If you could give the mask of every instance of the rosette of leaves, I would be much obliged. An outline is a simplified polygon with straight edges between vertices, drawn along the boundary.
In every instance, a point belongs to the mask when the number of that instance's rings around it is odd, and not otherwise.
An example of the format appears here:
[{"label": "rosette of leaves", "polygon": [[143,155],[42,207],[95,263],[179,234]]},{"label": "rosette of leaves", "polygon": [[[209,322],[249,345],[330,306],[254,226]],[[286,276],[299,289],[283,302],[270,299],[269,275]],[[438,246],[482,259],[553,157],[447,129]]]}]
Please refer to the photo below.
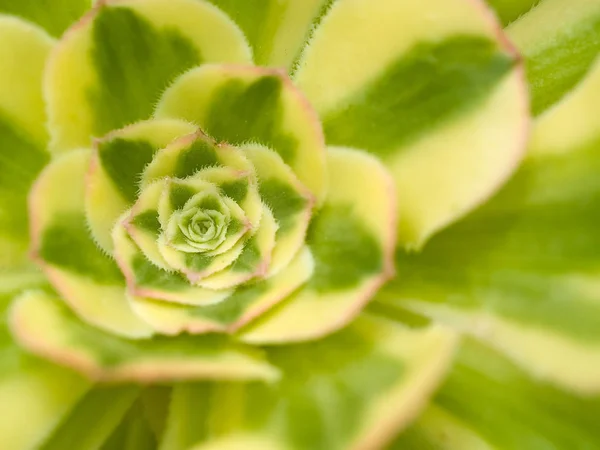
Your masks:
[{"label": "rosette of leaves", "polygon": [[600,1],[594,0],[403,0],[204,0],[0,1],[0,287],[2,307],[0,351],[1,449],[249,450],[442,449],[588,450],[600,448],[600,317],[598,212],[600,204],[600,67],[595,61],[600,49]]}]

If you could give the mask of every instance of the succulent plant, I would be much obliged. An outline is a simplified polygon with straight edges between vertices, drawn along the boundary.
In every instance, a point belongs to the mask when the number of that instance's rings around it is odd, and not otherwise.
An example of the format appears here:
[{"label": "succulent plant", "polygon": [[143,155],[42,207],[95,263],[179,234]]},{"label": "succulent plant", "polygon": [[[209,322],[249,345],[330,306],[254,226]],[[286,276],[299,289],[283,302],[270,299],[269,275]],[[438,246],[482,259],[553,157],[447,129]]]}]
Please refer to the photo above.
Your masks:
[{"label": "succulent plant", "polygon": [[600,0],[313,0],[5,0],[0,0],[0,332],[0,448],[8,450],[355,450],[399,449],[414,450],[591,450],[600,448],[600,65]]}]

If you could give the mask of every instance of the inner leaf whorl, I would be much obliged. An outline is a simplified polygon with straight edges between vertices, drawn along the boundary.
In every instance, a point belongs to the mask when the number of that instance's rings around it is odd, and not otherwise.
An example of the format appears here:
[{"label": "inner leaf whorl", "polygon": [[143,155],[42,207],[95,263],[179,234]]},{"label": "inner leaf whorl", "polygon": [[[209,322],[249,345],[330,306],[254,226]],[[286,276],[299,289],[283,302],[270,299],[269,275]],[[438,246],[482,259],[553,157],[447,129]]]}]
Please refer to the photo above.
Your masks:
[{"label": "inner leaf whorl", "polygon": [[188,253],[196,253],[216,250],[225,241],[231,218],[228,208],[217,194],[212,193],[200,192],[188,200],[182,209],[177,210],[171,215],[167,228],[167,239],[175,249]]}]

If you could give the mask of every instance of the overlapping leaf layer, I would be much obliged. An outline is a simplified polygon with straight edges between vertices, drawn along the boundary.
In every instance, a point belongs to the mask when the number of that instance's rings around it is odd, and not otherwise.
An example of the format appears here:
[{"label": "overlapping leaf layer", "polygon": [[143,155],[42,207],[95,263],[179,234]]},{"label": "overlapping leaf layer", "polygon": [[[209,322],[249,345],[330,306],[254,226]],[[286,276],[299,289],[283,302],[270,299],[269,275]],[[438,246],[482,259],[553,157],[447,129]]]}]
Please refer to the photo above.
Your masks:
[{"label": "overlapping leaf layer", "polygon": [[447,449],[586,450],[600,448],[600,435],[592,420],[599,412],[600,370],[598,288],[600,244],[597,238],[600,77],[600,0],[449,0],[116,0],[0,1],[0,313],[0,447],[8,449],[243,450]]}]

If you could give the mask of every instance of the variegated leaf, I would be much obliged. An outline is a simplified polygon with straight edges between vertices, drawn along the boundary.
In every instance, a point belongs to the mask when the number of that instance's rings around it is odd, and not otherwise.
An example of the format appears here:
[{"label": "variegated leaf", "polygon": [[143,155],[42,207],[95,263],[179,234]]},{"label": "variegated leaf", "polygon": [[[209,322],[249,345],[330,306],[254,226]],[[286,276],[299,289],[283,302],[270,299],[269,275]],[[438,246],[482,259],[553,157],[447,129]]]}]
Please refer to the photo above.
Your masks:
[{"label": "variegated leaf", "polygon": [[382,295],[384,301],[419,312],[472,334],[502,350],[537,377],[555,382],[578,392],[589,393],[600,391],[600,241],[596,226],[600,204],[600,144],[599,123],[600,65],[565,99],[538,119],[534,131],[529,156],[517,173],[498,195],[468,218],[435,237],[420,254],[397,253],[397,268],[403,276],[389,285]]},{"label": "variegated leaf", "polygon": [[462,347],[455,364],[446,380],[423,415],[390,446],[390,450],[419,450],[428,449],[451,450],[495,450],[564,449],[581,450],[594,449],[600,446],[600,432],[597,426],[597,418],[600,413],[600,397],[581,397],[567,390],[562,390],[533,378],[497,352],[475,341],[467,340]]},{"label": "variegated leaf", "polygon": [[17,1],[9,0],[0,0],[0,13],[16,16],[36,24],[42,27],[52,36],[59,37],[63,34],[65,30],[79,19],[87,11],[92,7],[94,0],[21,0]]},{"label": "variegated leaf", "polygon": [[261,351],[231,342],[228,338],[214,335],[198,336],[159,337],[143,340],[131,340],[106,333],[82,322],[57,298],[42,292],[37,291],[25,294],[16,301],[10,319],[12,331],[19,343],[31,352],[73,368],[93,379],[107,381],[122,381],[169,382],[194,379],[267,380],[278,379],[278,370],[265,361]]},{"label": "variegated leaf", "polygon": [[564,97],[586,74],[598,56],[600,43],[600,0],[543,0],[533,9],[511,24],[506,30],[509,37],[523,56],[531,91],[532,112],[536,117],[550,108]]},{"label": "variegated leaf", "polygon": [[332,147],[328,152],[327,164],[330,187],[327,199],[312,221],[307,236],[307,244],[313,255],[315,267],[310,280],[300,289],[259,320],[240,332],[242,340],[255,343],[281,343],[298,341],[324,336],[344,326],[354,318],[384,282],[393,275],[393,254],[395,246],[396,214],[396,202],[393,181],[381,163],[371,156],[361,151]]},{"label": "variegated leaf", "polygon": [[40,28],[15,17],[0,15],[0,60],[3,66],[0,75],[0,268],[23,265],[28,245],[28,220],[26,196],[36,176],[49,159],[46,149],[47,139],[47,132],[45,128],[46,115],[42,98],[42,72],[48,55],[54,45],[54,40]]},{"label": "variegated leaf", "polygon": [[517,55],[502,34],[499,25],[484,5],[470,1],[429,0],[416,2],[389,0],[338,0],[328,11],[305,49],[293,78],[321,117],[327,144],[364,149],[382,159],[394,175],[402,211],[399,225],[401,245],[417,249],[433,234],[467,213],[482,202],[504,182],[517,166],[525,148],[529,122],[526,88]]},{"label": "variegated leaf", "polygon": [[419,331],[409,330],[386,320],[365,316],[346,329],[315,342],[267,349],[269,357],[282,371],[281,381],[269,385],[254,383],[241,384],[213,383],[178,386],[174,391],[170,415],[161,450],[185,450],[197,443],[193,450],[221,449],[330,450],[353,448],[380,448],[411,420],[423,406],[443,375],[451,358],[455,341],[452,333],[436,328]]},{"label": "variegated leaf", "polygon": [[250,51],[243,35],[236,25],[220,10],[203,1],[191,0],[124,0],[116,2],[101,2],[68,33],[53,52],[45,77],[45,96],[48,107],[52,151],[61,152],[89,145],[92,137],[100,137],[113,130],[149,117],[160,95],[167,85],[183,72],[202,63],[215,62],[248,63],[251,58]]}]

